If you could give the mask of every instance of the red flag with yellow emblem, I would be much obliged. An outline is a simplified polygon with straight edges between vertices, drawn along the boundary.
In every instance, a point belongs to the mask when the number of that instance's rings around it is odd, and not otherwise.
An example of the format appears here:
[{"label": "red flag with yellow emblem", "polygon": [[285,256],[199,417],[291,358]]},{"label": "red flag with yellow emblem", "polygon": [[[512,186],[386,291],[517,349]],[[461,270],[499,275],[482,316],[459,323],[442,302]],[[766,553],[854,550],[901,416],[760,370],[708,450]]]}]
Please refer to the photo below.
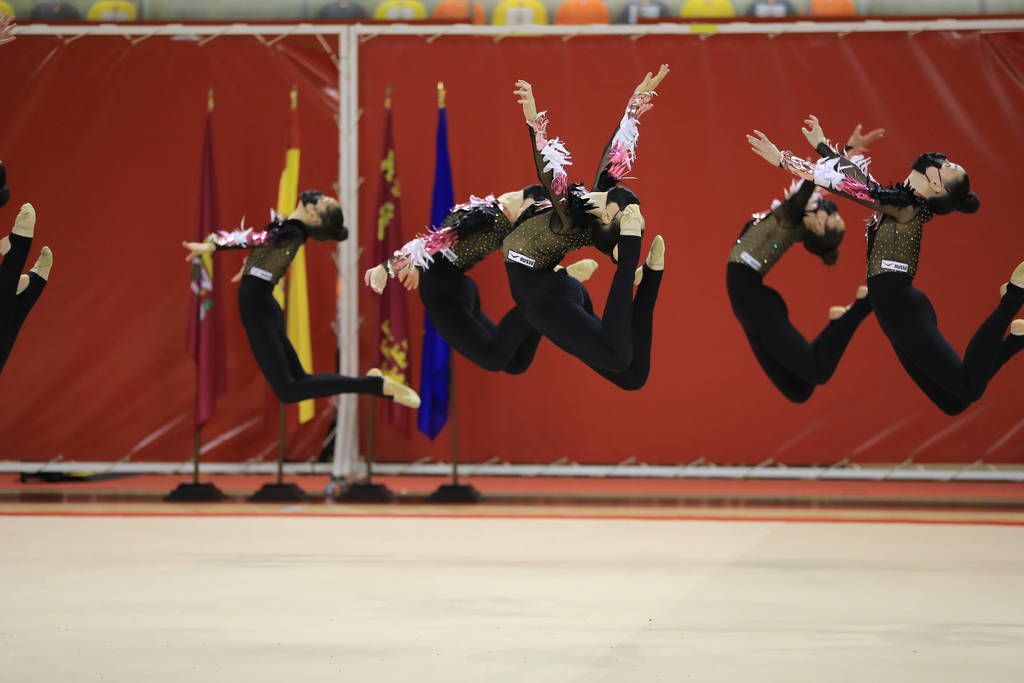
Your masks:
[{"label": "red flag with yellow emblem", "polygon": [[[378,211],[372,250],[373,263],[378,264],[383,262],[402,246],[400,200],[401,193],[396,168],[394,139],[392,125],[390,86],[385,101],[385,122],[380,184],[378,194]],[[381,298],[377,323],[378,341],[375,357],[378,366],[387,378],[408,386],[411,375],[411,365],[409,357],[409,328],[405,294],[402,288],[394,284],[386,288]],[[411,411],[390,401],[378,401],[382,419],[393,426],[405,436],[409,433]]]}]

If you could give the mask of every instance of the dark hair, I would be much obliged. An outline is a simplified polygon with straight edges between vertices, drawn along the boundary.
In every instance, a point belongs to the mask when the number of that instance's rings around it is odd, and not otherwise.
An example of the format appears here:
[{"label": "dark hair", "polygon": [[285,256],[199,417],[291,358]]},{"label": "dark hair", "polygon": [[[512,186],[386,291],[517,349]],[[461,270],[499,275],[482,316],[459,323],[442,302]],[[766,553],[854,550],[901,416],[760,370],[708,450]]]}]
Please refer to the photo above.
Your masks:
[{"label": "dark hair", "polygon": [[980,207],[980,199],[976,194],[970,191],[970,178],[965,172],[962,178],[945,184],[946,194],[927,199],[927,206],[934,214],[944,215],[957,211],[970,214],[978,211]]},{"label": "dark hair", "polygon": [[[610,256],[614,262],[613,250],[618,243],[620,232],[620,222],[618,217],[606,227],[598,223],[591,230],[593,245],[600,251]],[[616,203],[621,211],[630,205],[641,203],[638,198],[629,188],[622,186],[615,186],[607,192],[607,203]]]},{"label": "dark hair", "polygon": [[802,241],[806,250],[820,257],[825,264],[831,266],[837,263],[839,256],[839,247],[843,240],[845,231],[826,229],[825,234],[820,235],[810,230],[805,231]]},{"label": "dark hair", "polygon": [[640,204],[640,200],[634,192],[628,188],[620,185],[608,190],[607,197],[607,203],[616,203],[621,210],[632,204]]},{"label": "dark hair", "polygon": [[344,215],[340,205],[332,203],[324,210],[319,213],[323,224],[331,238],[337,241],[343,241],[347,239],[348,235],[348,231],[344,223]]}]

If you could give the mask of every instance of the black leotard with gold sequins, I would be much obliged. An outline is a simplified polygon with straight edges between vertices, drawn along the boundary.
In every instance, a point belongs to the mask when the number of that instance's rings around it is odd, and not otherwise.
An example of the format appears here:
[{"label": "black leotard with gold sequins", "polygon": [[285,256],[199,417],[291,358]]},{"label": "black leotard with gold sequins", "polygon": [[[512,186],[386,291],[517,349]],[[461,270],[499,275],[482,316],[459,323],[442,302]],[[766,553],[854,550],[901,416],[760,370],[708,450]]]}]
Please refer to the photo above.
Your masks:
[{"label": "black leotard with gold sequins", "polygon": [[806,231],[803,221],[804,210],[815,188],[814,184],[804,180],[794,193],[773,210],[755,217],[748,224],[730,251],[729,261],[744,264],[763,275],[767,273],[788,249],[802,239]]}]

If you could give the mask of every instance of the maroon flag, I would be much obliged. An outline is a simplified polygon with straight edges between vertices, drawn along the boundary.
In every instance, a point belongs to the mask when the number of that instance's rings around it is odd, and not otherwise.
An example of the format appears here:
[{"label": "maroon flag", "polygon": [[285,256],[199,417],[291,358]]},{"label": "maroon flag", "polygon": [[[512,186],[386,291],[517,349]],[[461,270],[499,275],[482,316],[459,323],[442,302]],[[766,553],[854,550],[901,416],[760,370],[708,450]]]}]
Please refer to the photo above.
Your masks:
[{"label": "maroon flag", "polygon": [[[199,429],[212,417],[217,399],[227,392],[225,337],[222,300],[223,278],[219,268],[215,268],[213,254],[205,254],[193,259],[191,285],[192,296],[188,325],[188,349],[196,364],[196,390],[194,420],[195,428]],[[216,178],[214,165],[212,116],[213,102],[211,91],[203,144],[199,211],[197,227],[197,241],[203,241],[219,226]]]},{"label": "maroon flag", "polygon": [[[372,250],[373,263],[378,264],[383,262],[403,245],[401,236],[400,187],[396,170],[390,92],[389,86],[385,103],[386,112],[380,183],[378,195],[378,215]],[[379,336],[376,354],[377,364],[385,376],[397,382],[408,385],[411,374],[411,366],[409,356],[409,327],[405,293],[401,286],[391,286],[386,288],[380,302],[377,331]],[[409,435],[411,411],[390,401],[379,401],[382,418],[404,435]]]}]

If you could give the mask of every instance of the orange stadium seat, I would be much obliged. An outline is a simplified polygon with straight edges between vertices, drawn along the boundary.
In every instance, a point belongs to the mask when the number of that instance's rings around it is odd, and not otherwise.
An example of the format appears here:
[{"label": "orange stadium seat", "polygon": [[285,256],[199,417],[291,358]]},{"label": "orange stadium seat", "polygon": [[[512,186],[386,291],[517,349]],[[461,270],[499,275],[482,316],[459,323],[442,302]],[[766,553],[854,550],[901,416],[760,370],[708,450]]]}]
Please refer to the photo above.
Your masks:
[{"label": "orange stadium seat", "polygon": [[555,24],[568,25],[603,24],[608,24],[610,20],[608,6],[601,0],[564,0],[555,13]]},{"label": "orange stadium seat", "polygon": [[538,0],[502,0],[494,10],[492,21],[493,25],[540,25],[549,23],[547,7]]},{"label": "orange stadium seat", "polygon": [[480,25],[486,23],[486,17],[484,9],[480,2],[474,2],[470,3],[469,0],[442,0],[435,8],[432,15],[436,19],[446,19],[451,20],[470,19],[470,23]]},{"label": "orange stadium seat", "polygon": [[373,18],[379,20],[401,21],[406,20],[419,20],[426,19],[428,15],[426,8],[420,0],[386,0],[374,9]]},{"label": "orange stadium seat", "polygon": [[812,0],[811,5],[811,14],[817,16],[854,16],[858,14],[857,6],[853,0]]},{"label": "orange stadium seat", "polygon": [[735,8],[730,0],[686,0],[681,9],[680,16],[686,18],[725,18],[735,16]]},{"label": "orange stadium seat", "polygon": [[125,22],[129,22],[137,20],[137,9],[134,3],[122,0],[103,0],[93,4],[88,11],[86,19],[92,21]]}]

